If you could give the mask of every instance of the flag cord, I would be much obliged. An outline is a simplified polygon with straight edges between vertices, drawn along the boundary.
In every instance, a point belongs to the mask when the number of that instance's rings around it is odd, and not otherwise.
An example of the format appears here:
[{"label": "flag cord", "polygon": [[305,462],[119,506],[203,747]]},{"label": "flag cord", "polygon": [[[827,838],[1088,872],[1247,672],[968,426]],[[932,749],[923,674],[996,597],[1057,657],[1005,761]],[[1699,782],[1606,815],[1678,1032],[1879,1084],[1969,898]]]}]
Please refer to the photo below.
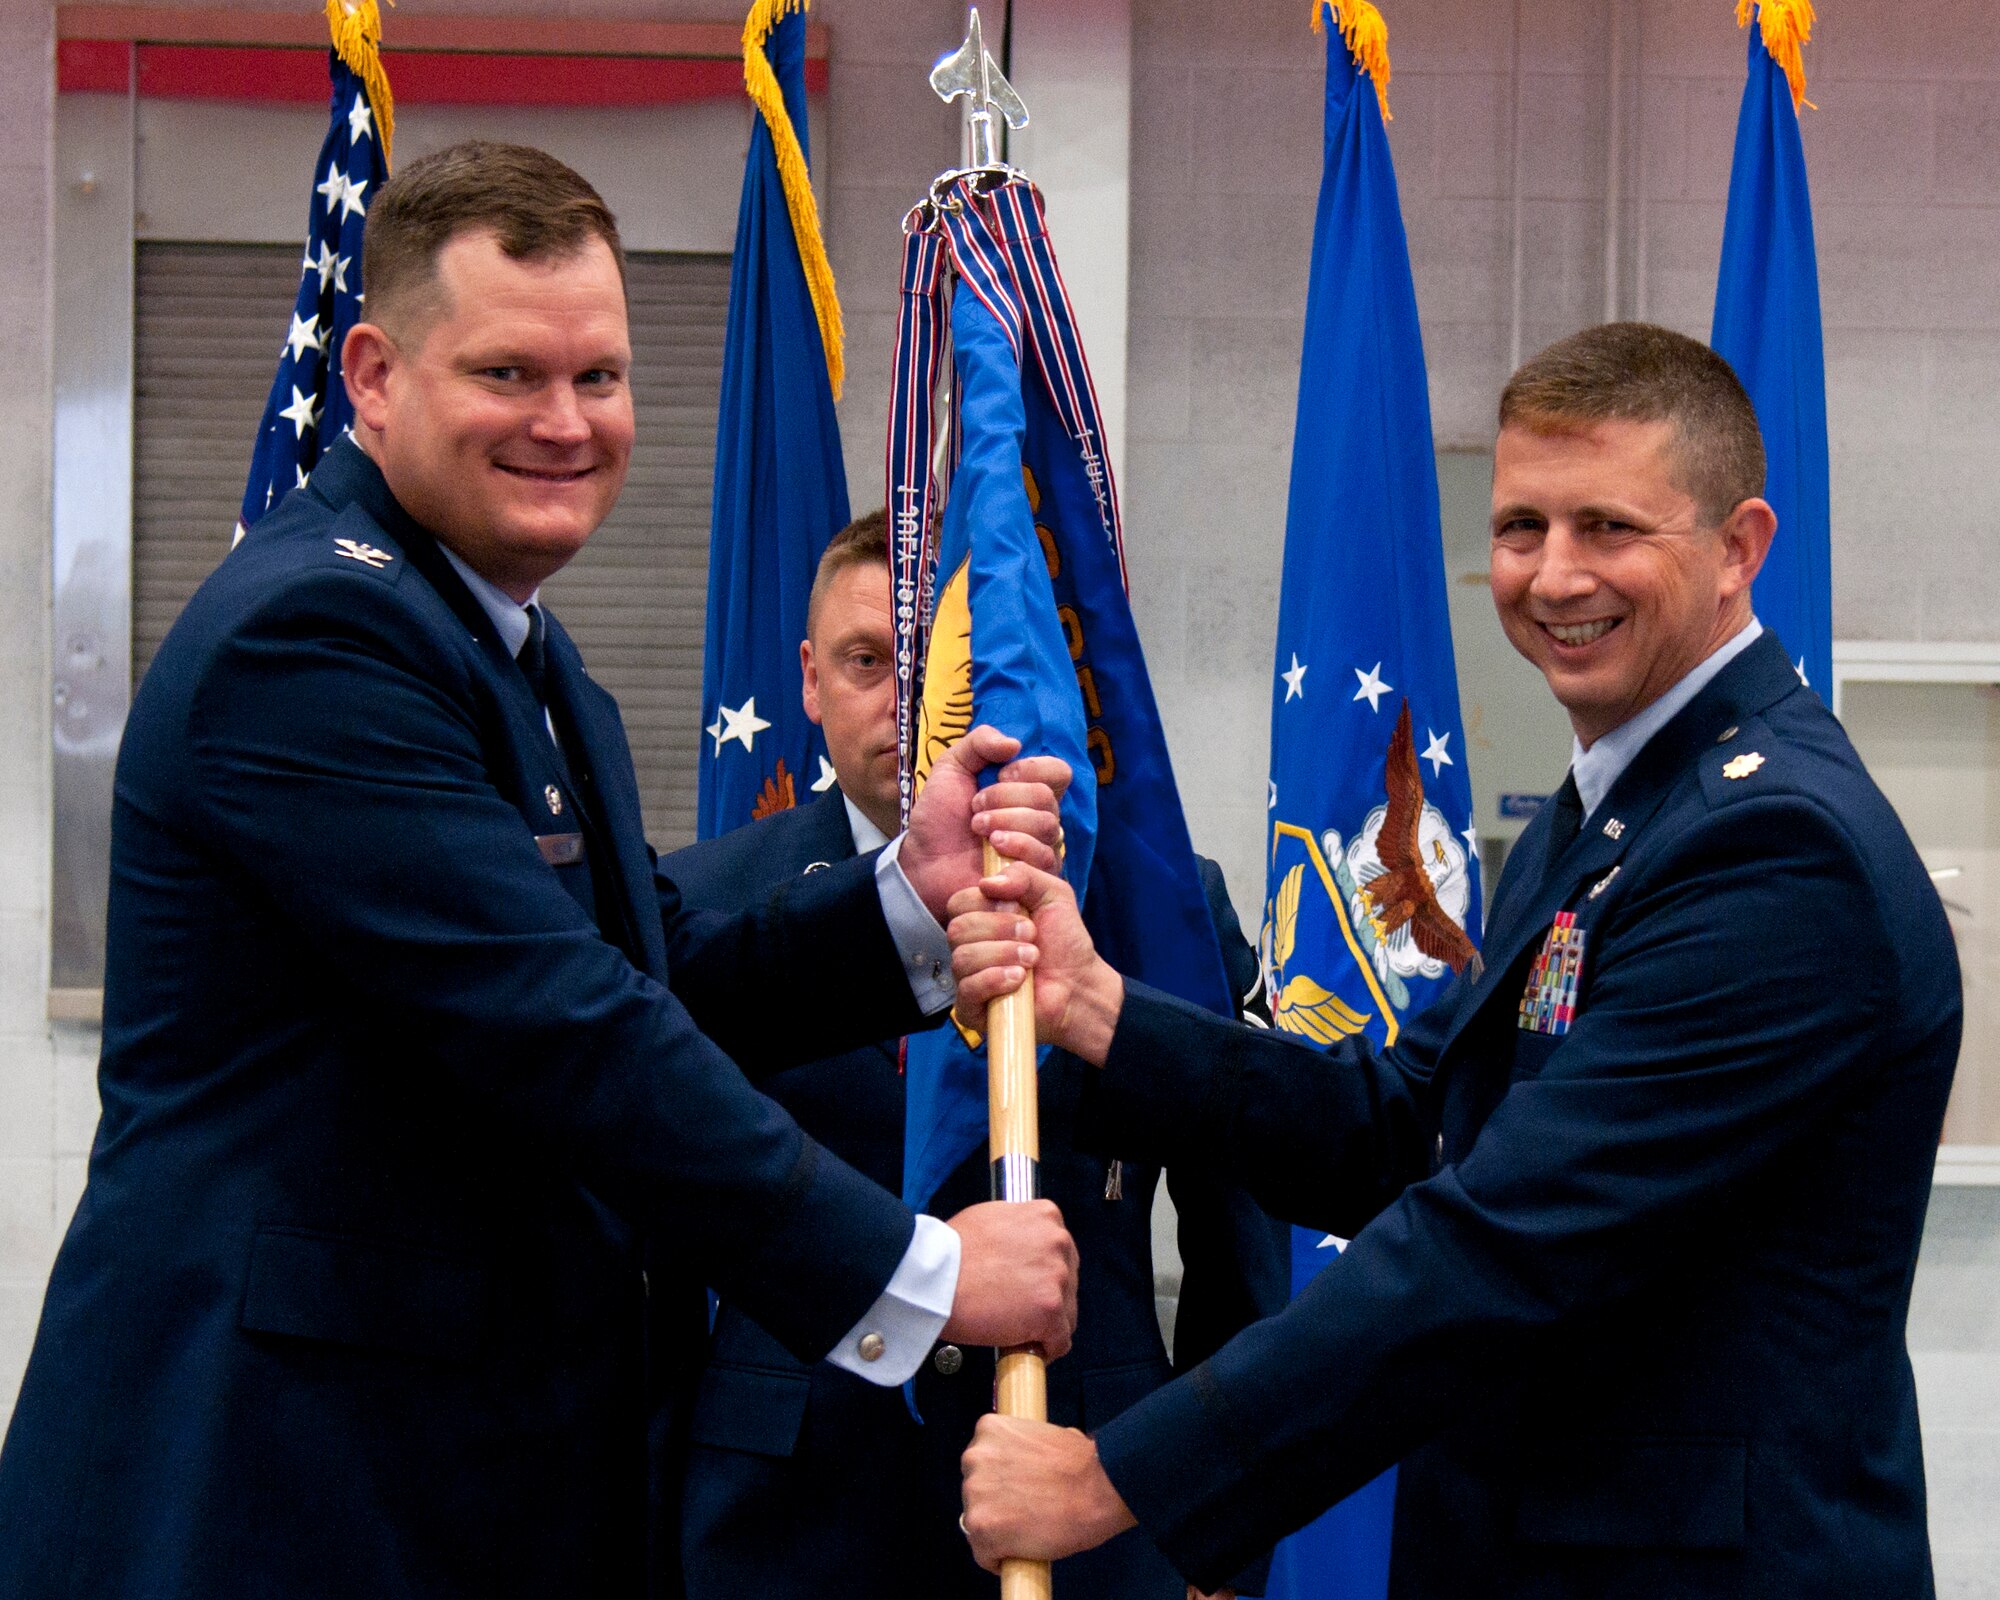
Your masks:
[{"label": "flag cord", "polygon": [[784,103],[783,94],[763,49],[766,38],[786,15],[807,10],[811,0],[754,0],[745,22],[742,38],[746,89],[771,134],[778,172],[824,347],[831,392],[836,401],[841,395],[844,376],[844,327],[833,272],[826,253],[806,158]]},{"label": "flag cord", "polygon": [[1811,0],[1737,0],[1736,19],[1738,28],[1748,27],[1754,17],[1759,23],[1765,48],[1785,74],[1794,102],[1795,112],[1801,108],[1819,109],[1805,97],[1806,81],[1801,48],[1809,42],[1815,15]]},{"label": "flag cord", "polygon": [[326,13],[334,52],[364,85],[380,139],[385,168],[390,166],[394,121],[394,105],[388,77],[380,56],[381,20],[377,0],[326,0]]}]

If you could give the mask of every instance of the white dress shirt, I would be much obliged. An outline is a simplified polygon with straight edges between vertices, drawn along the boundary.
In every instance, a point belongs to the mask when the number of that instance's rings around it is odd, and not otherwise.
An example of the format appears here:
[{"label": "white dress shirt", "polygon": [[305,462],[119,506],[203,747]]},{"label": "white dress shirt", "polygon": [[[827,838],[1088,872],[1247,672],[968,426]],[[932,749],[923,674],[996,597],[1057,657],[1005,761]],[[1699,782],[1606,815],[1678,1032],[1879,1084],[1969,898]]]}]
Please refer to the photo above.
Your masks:
[{"label": "white dress shirt", "polygon": [[[827,1360],[883,1386],[899,1385],[914,1375],[949,1319],[961,1260],[961,1242],[955,1231],[937,1218],[918,1214],[912,1241],[879,1298],[829,1353]],[[903,959],[912,994],[927,1017],[949,1008],[956,996],[948,941],[899,866],[901,834],[892,842],[842,793],[857,854],[880,848],[874,879],[886,921]],[[439,547],[491,620],[509,654],[517,657],[533,629],[528,607],[537,603],[539,590],[523,605],[476,572],[440,541]]]},{"label": "white dress shirt", "polygon": [[[961,1242],[954,1229],[935,1217],[918,1214],[911,1244],[880,1297],[826,1357],[835,1364],[879,1384],[900,1384],[913,1376],[939,1337],[949,1317],[961,1262]],[[919,972],[927,957],[915,941],[899,935],[900,947],[911,954],[906,968],[916,997],[928,1015],[955,1000],[955,983],[950,972],[949,947],[896,862],[902,836],[890,841],[843,790],[842,798],[857,855],[881,848],[875,871],[886,918],[893,899],[904,895],[944,949],[929,952],[929,965]]]},{"label": "white dress shirt", "polygon": [[1573,740],[1572,771],[1586,822],[1645,744],[1712,681],[1719,672],[1763,633],[1762,623],[1754,617],[1738,632],[1696,666],[1655,702],[1585,748],[1580,739]]}]

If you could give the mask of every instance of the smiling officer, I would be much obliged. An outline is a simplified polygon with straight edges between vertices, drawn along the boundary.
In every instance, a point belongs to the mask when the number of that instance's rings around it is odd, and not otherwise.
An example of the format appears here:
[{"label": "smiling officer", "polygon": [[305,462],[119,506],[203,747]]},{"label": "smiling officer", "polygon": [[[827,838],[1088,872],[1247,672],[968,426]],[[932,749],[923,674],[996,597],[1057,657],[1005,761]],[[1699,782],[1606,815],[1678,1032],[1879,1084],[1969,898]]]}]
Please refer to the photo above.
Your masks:
[{"label": "smiling officer", "polygon": [[[133,703],[117,770],[99,1127],[86,1188],[52,1273],[39,1334],[0,1464],[0,1594],[15,1597],[633,1597],[645,1586],[643,1324],[701,1338],[708,1282],[751,1309],[787,1350],[896,1385],[946,1332],[975,1343],[1045,1340],[1060,1354],[1074,1324],[1074,1250],[1049,1204],[918,1217],[808,1137],[737,1068],[776,1069],[812,1049],[904,1031],[943,1009],[943,900],[977,875],[981,833],[1052,863],[1061,762],[1018,761],[974,800],[977,770],[1016,749],[987,728],[953,748],[894,850],[829,870],[738,919],[691,913],[652,865],[619,713],[535,594],[585,543],[618,497],[634,440],[622,257],[612,216],[582,178],[539,150],[472,142],[408,164],[383,188],[366,221],[368,315],[342,349],[356,427],[206,580],[164,642]],[[642,1276],[634,1232],[667,1250],[670,1270]]]},{"label": "smiling officer", "polygon": [[954,901],[961,1007],[973,1012],[1033,964],[1041,1035],[1096,1063],[1085,1110],[1104,1149],[1148,1160],[1214,1150],[1274,1212],[1353,1241],[1293,1304],[1094,1436],[990,1418],[965,1458],[966,1527],[980,1559],[1062,1556],[1137,1523],[1200,1585],[1400,1460],[1391,1585],[1396,1596],[1916,1596],[1931,1593],[1919,1425],[1904,1333],[1912,1273],[1961,1023],[1953,940],[1921,862],[1837,724],[1751,612],[1751,585],[1774,534],[1755,414],[1736,377],[1712,351],[1666,329],[1619,323],[1566,338],[1516,372],[1502,398],[1493,490],[1493,592],[1504,629],[1570,714],[1577,750],[1563,793],[1526,830],[1498,886],[1481,975],[1469,974],[1385,1052],[1353,1039],[1324,1054],[1281,1035],[1242,1032],[1121,978],[1095,956],[1062,881],[1020,865]]}]

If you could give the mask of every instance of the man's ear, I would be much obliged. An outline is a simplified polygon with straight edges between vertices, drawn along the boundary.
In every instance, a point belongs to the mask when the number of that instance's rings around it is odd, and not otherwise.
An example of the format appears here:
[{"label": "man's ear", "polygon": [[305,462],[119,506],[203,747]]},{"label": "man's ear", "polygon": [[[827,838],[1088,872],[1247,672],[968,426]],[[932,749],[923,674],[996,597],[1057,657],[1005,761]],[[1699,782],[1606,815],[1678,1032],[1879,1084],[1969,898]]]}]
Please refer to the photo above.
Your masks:
[{"label": "man's ear", "polygon": [[363,322],[352,326],[345,337],[341,355],[343,380],[358,422],[371,431],[381,432],[387,423],[389,378],[400,353],[388,335],[379,325]]},{"label": "man's ear", "polygon": [[802,641],[800,647],[800,659],[803,683],[802,696],[803,708],[810,722],[819,726],[822,720],[819,702],[817,665],[810,638]]},{"label": "man's ear", "polygon": [[1777,528],[1777,518],[1774,509],[1762,497],[1741,501],[1723,522],[1719,531],[1724,544],[1723,598],[1729,598],[1748,591],[1767,556]]}]

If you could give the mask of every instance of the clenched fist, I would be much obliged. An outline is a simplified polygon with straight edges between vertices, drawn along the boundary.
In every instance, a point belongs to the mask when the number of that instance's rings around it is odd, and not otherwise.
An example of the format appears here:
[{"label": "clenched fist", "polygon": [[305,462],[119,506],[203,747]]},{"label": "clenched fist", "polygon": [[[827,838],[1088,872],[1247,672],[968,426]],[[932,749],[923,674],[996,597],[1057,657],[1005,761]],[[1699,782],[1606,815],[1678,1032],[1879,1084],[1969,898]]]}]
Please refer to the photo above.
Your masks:
[{"label": "clenched fist", "polygon": [[1077,1318],[1077,1251],[1056,1206],[1046,1199],[1029,1202],[987,1202],[968,1207],[948,1220],[961,1239],[961,1262],[951,1314],[942,1336],[959,1343],[1002,1347],[1037,1345],[1049,1360],[1068,1351]]}]

